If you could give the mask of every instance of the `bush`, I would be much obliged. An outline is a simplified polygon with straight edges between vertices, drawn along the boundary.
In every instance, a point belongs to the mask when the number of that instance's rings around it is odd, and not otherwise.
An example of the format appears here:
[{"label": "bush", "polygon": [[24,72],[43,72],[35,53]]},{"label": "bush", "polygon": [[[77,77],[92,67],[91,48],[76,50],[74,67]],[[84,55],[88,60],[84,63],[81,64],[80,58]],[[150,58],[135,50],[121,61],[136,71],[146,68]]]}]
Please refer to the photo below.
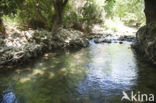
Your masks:
[{"label": "bush", "polygon": [[100,19],[101,17],[101,12],[100,7],[97,7],[99,6],[95,4],[94,1],[90,1],[88,0],[84,6],[81,10],[82,10],[83,20],[84,21],[86,21],[88,25],[89,23],[90,25],[94,23],[98,23],[102,20]]},{"label": "bush", "polygon": [[[101,15],[102,9],[101,7],[100,9],[100,6],[96,4],[95,0],[86,0],[80,3],[83,4],[77,9],[76,10],[72,7],[74,7],[74,4],[70,3],[68,7],[68,8],[65,13],[64,20],[65,24],[73,24],[74,27],[76,25],[77,26],[76,30],[78,28],[80,29],[85,28],[83,29],[88,29],[94,24],[101,23],[102,21]],[[78,2],[80,1],[76,1],[74,2]]]},{"label": "bush", "polygon": [[[26,25],[29,27],[37,29],[35,28],[42,28],[51,29],[52,27],[52,21],[54,13],[54,9],[52,5],[51,7],[51,2],[48,0],[38,0],[40,1],[32,0],[26,0],[25,2],[20,5],[22,5],[20,9],[19,7],[17,11],[17,16],[19,17],[21,24]],[[47,23],[46,25],[44,21],[43,23],[43,20],[40,18],[39,13],[41,14],[46,21]],[[39,11],[38,13],[38,9],[36,7],[37,4],[39,7]]]}]

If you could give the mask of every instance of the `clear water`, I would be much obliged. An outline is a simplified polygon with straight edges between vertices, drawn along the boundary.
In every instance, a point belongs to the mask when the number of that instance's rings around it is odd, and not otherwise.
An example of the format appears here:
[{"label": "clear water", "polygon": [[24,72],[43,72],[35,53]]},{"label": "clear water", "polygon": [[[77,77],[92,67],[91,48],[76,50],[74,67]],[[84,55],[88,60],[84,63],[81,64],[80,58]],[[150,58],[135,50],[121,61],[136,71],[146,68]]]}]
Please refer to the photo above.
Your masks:
[{"label": "clear water", "polygon": [[144,63],[138,62],[141,60],[138,60],[132,51],[129,43],[121,44],[114,44],[116,43],[108,44],[98,44],[90,43],[93,44],[89,47],[76,50],[59,50],[52,53],[47,54],[37,60],[31,61],[31,63],[25,63],[25,65],[19,67],[13,70],[0,72],[0,93],[1,103],[121,103],[122,91],[129,93],[132,91],[139,91],[142,93],[156,94],[156,69],[153,67]]}]

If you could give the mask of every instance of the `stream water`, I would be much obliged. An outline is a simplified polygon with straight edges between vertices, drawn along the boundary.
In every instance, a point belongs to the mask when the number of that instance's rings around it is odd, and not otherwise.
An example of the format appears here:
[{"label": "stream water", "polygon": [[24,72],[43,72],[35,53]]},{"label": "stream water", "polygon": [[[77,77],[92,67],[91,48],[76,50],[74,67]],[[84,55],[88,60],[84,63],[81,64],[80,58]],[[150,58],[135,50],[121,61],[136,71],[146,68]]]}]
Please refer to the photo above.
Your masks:
[{"label": "stream water", "polygon": [[[122,90],[129,94],[132,91],[136,92],[139,91],[144,94],[156,94],[156,68],[141,62],[135,55],[131,49],[129,43],[119,44],[115,43],[109,44],[94,44],[92,41],[91,44],[88,48],[77,49],[71,50],[58,50],[52,53],[46,54],[38,59],[19,67],[13,70],[0,72],[0,103],[122,103],[121,101],[122,95],[123,97]],[[125,103],[126,101],[122,102]]]}]

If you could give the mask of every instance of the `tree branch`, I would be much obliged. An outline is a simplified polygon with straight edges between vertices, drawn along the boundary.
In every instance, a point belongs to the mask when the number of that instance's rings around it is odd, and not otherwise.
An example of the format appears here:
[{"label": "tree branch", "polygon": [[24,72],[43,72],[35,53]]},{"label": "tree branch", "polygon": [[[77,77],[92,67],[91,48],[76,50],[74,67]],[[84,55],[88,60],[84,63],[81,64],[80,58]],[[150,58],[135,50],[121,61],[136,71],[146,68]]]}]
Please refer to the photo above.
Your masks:
[{"label": "tree branch", "polygon": [[34,2],[35,9],[37,14],[42,21],[45,25],[48,25],[47,20],[42,14],[39,9],[39,3],[37,1],[37,4]]},{"label": "tree branch", "polygon": [[62,6],[65,7],[68,1],[69,0],[66,0],[64,1]]}]

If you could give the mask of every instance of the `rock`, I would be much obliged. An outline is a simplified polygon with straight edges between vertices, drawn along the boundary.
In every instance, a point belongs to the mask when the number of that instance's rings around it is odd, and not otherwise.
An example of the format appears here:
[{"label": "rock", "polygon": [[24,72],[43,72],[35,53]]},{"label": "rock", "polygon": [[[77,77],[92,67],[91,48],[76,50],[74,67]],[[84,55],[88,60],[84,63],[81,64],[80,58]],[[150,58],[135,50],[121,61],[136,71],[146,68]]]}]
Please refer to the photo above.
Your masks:
[{"label": "rock", "polygon": [[125,38],[126,37],[122,36],[120,37],[119,38],[120,42],[121,41],[125,40]]},{"label": "rock", "polygon": [[137,52],[141,53],[141,55],[143,55],[145,59],[153,63],[153,65],[156,61],[156,23],[150,23],[152,24],[148,24],[145,26],[140,28],[136,35],[137,41],[135,45],[134,44],[134,48],[135,48]]},{"label": "rock", "polygon": [[120,36],[118,40],[121,41],[127,41],[131,42],[136,38],[133,36]]},{"label": "rock", "polygon": [[105,40],[105,43],[111,43],[112,41],[108,39],[109,40]]},{"label": "rock", "polygon": [[119,44],[123,44],[122,40],[121,42],[120,40]]},{"label": "rock", "polygon": [[25,37],[28,39],[32,38],[32,36],[27,30],[25,33]]},{"label": "rock", "polygon": [[99,38],[95,38],[94,41],[95,43],[99,43],[99,41],[100,43]]},{"label": "rock", "polygon": [[[31,30],[27,31],[15,32],[14,31],[14,36],[10,36],[7,38],[5,38],[5,40],[0,38],[0,61],[0,66],[6,64],[15,64],[19,62],[22,62],[32,57],[37,57],[38,55],[42,55],[42,53],[48,50],[52,50],[54,48],[59,48],[72,46],[77,47],[85,47],[89,45],[88,39],[87,39],[85,34],[79,31],[72,29],[65,29],[61,27],[61,29],[60,27],[56,33],[57,34],[51,34],[53,33],[45,30],[37,30],[33,31]],[[2,43],[4,43],[4,45],[1,44]],[[15,35],[16,32],[17,35]]]},{"label": "rock", "polygon": [[109,39],[105,39],[100,42],[108,43],[110,43],[113,42]]},{"label": "rock", "polygon": [[31,53],[29,52],[27,52],[25,56],[28,58],[32,57]]}]

